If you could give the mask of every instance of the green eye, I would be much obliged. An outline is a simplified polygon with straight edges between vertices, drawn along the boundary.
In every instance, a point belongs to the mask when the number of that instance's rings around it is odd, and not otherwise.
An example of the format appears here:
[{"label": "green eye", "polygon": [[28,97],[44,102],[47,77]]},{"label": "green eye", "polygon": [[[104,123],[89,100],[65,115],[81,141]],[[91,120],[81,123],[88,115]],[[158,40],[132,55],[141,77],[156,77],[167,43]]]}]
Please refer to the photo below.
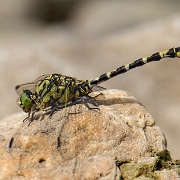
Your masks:
[{"label": "green eye", "polygon": [[22,109],[26,112],[30,112],[33,105],[33,102],[31,98],[32,92],[28,90],[25,90],[22,94],[20,98],[19,98],[17,103],[19,104]]}]

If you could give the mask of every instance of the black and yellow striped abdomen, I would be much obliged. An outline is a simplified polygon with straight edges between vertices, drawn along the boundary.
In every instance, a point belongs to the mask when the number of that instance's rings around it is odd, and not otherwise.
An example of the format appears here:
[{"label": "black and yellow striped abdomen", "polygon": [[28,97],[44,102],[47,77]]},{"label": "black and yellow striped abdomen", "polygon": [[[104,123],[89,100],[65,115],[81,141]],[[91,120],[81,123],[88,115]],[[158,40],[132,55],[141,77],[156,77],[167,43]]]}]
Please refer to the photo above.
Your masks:
[{"label": "black and yellow striped abdomen", "polygon": [[89,86],[92,87],[103,82],[108,80],[120,74],[122,74],[130,70],[144,65],[150,62],[157,61],[159,61],[164,58],[173,58],[177,57],[180,58],[180,47],[176,47],[178,48],[173,48],[159,52],[155,53],[150,56],[145,57],[134,61],[134,62],[124,65],[120,67],[115,70],[111,71],[107,73],[105,73],[98,77],[93,79],[89,80]]}]

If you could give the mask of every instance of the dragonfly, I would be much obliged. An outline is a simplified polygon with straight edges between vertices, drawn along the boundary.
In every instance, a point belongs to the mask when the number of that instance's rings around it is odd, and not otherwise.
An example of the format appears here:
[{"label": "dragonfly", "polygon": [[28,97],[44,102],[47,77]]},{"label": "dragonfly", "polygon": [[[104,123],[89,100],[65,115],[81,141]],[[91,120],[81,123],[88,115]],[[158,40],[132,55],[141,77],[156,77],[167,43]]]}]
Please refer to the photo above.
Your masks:
[{"label": "dragonfly", "polygon": [[[90,109],[98,109],[98,107],[90,108],[88,104],[90,101],[93,105],[98,106],[95,97],[91,97],[89,94],[94,90],[92,89],[99,87],[98,85],[105,81],[107,81],[112,78],[123,73],[125,73],[130,70],[135,68],[140,67],[150,62],[159,61],[164,58],[180,58],[180,47],[175,47],[177,48],[172,48],[162,51],[157,52],[149,56],[138,59],[128,64],[121,66],[116,69],[89,80],[79,80],[75,78],[60,74],[57,73],[53,74],[49,74],[43,75],[38,78],[34,81],[29,83],[22,84],[15,87],[16,92],[21,96],[18,99],[17,104],[21,107],[24,112],[28,114],[27,118],[22,121],[30,119],[30,123],[32,121],[36,112],[43,111],[43,114],[49,113],[50,118],[56,110],[62,109],[66,107],[81,103],[83,103]],[[12,144],[13,140],[12,138],[9,144],[9,148]]]}]

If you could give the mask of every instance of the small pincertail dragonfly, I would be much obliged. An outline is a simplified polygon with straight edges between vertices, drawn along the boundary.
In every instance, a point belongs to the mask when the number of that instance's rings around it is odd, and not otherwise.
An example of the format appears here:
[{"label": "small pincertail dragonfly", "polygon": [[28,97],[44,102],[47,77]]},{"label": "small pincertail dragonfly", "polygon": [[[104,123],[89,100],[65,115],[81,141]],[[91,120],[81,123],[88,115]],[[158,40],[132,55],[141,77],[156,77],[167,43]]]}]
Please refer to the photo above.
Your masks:
[{"label": "small pincertail dragonfly", "polygon": [[[170,49],[158,52],[146,57],[138,59],[131,63],[121,66],[116,69],[109,72],[103,74],[98,77],[88,80],[78,80],[75,78],[67,76],[60,74],[55,74],[43,75],[34,81],[29,83],[18,85],[15,88],[17,92],[20,96],[17,102],[19,106],[23,109],[24,112],[28,113],[28,117],[24,120],[29,119],[32,121],[35,113],[41,110],[43,110],[44,113],[49,112],[51,117],[56,110],[61,109],[68,106],[83,102],[86,104],[86,100],[92,98],[88,94],[94,90],[92,89],[101,83],[110,79],[118,75],[126,72],[134,68],[136,68],[153,61],[159,61],[164,58],[176,58],[176,57],[180,58],[180,46],[175,48],[170,48]],[[13,139],[10,140],[9,148],[12,145]]]}]

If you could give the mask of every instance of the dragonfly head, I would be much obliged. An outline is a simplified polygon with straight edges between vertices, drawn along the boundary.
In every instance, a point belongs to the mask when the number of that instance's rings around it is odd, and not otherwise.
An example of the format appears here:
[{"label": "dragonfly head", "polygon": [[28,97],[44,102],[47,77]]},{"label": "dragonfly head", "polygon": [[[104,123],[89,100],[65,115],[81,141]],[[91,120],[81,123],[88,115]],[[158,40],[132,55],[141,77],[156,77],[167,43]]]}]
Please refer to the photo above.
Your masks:
[{"label": "dragonfly head", "polygon": [[23,111],[27,113],[30,112],[34,103],[33,99],[32,98],[32,92],[29,90],[24,90],[22,94],[18,100],[17,102],[19,106],[23,109]]}]

